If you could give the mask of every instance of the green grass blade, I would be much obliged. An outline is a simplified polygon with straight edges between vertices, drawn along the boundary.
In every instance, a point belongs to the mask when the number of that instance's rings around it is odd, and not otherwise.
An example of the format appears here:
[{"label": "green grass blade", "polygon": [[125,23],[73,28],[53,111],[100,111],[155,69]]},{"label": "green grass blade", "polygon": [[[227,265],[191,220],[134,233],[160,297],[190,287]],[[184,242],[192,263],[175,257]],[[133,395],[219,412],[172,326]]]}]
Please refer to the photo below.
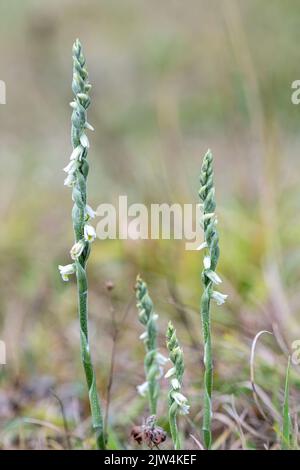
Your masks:
[{"label": "green grass blade", "polygon": [[291,448],[291,443],[292,427],[290,414],[289,397],[289,387],[290,365],[290,356],[289,356],[287,368],[286,373],[285,387],[284,396],[283,413],[282,436],[282,448],[283,450],[287,450]]}]

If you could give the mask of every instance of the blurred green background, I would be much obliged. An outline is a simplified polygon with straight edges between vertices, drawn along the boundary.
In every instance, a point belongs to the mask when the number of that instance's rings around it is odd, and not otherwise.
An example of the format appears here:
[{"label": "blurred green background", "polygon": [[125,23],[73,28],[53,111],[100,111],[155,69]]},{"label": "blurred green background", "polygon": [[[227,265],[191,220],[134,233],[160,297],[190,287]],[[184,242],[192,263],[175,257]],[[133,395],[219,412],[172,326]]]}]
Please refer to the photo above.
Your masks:
[{"label": "blurred green background", "polygon": [[[256,378],[275,408],[280,412],[286,358],[293,340],[300,338],[300,299],[299,144],[300,107],[291,103],[291,83],[300,78],[299,29],[300,4],[296,1],[226,0],[150,1],[143,0],[1,1],[0,20],[1,79],[7,83],[7,105],[0,105],[1,126],[0,245],[0,338],[7,343],[7,366],[0,366],[0,445],[5,448],[66,447],[61,409],[51,390],[59,396],[73,436],[72,446],[90,447],[88,406],[80,361],[75,283],[62,284],[56,265],[68,263],[72,239],[70,191],[63,186],[63,167],[67,164],[71,150],[70,138],[72,43],[79,36],[86,55],[92,89],[89,120],[96,130],[91,136],[89,191],[90,204],[95,208],[102,202],[115,203],[120,194],[128,194],[129,202],[197,202],[198,180],[202,157],[208,147],[213,150],[221,248],[220,272],[225,282],[222,290],[230,295],[225,307],[213,309],[215,361],[215,434],[219,448],[234,448],[243,445],[234,417],[231,393],[235,395],[237,411],[262,437],[245,430],[248,447],[276,446],[276,426],[268,424],[258,413],[249,390],[249,359],[252,340],[259,330],[269,329],[275,337],[263,337],[257,351]],[[186,360],[186,390],[190,397],[195,430],[188,420],[182,425],[188,449],[196,446],[189,433],[200,439],[202,392],[202,340],[198,307],[201,291],[202,254],[186,251],[181,241],[98,241],[94,243],[89,265],[91,339],[101,394],[106,398],[113,342],[112,312],[119,323],[128,305],[128,312],[118,337],[109,418],[112,434],[110,446],[135,447],[129,438],[131,427],[148,414],[145,401],[136,395],[135,387],[143,381],[143,344],[137,339],[142,331],[135,311],[133,286],[138,272],[147,282],[161,320],[160,351],[165,352],[164,334],[168,319],[172,318],[184,347]],[[300,394],[299,368],[292,367],[292,401],[298,411]],[[167,413],[162,399],[159,419],[163,424]],[[116,287],[109,293],[104,285],[111,280]],[[164,379],[163,390],[166,395],[168,384]]]}]

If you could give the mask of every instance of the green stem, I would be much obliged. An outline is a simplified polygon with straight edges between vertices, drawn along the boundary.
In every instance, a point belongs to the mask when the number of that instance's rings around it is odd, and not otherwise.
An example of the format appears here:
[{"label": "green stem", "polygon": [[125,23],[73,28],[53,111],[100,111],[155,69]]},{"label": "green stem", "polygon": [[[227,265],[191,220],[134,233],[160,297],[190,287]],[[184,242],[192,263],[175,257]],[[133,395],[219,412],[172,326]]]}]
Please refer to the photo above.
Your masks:
[{"label": "green stem", "polygon": [[146,354],[145,361],[145,371],[148,384],[149,410],[151,414],[156,415],[157,411],[157,404],[159,392],[158,373],[159,373],[158,368],[156,361],[156,345],[155,349],[150,351]]},{"label": "green stem", "polygon": [[175,450],[181,450],[181,445],[178,428],[177,423],[177,405],[174,401],[169,408],[169,423],[171,435]]},{"label": "green stem", "polygon": [[89,397],[93,428],[96,436],[97,449],[105,449],[105,439],[101,407],[96,385],[96,380],[91,357],[88,336],[88,289],[86,273],[85,269],[81,266],[80,262],[76,262],[77,272],[78,304],[80,328],[81,352],[81,357],[89,393]]},{"label": "green stem", "polygon": [[213,374],[212,353],[211,336],[210,313],[210,297],[209,293],[210,287],[210,283],[207,284],[201,300],[201,313],[203,334],[204,346],[204,366],[205,370],[204,375],[204,406],[203,427],[202,425],[204,444],[207,449],[210,449],[212,440],[211,433],[212,406],[211,404],[212,396]]}]

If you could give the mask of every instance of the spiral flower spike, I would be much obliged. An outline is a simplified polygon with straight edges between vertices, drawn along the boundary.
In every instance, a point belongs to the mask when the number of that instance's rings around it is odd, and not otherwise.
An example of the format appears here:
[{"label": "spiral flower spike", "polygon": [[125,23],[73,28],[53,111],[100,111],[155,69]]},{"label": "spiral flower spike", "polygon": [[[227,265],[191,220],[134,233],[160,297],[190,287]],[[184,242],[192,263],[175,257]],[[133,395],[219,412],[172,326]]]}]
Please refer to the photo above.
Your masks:
[{"label": "spiral flower spike", "polygon": [[184,365],[183,352],[178,342],[175,330],[173,324],[169,322],[166,335],[166,344],[169,352],[169,356],[173,366],[166,374],[165,377],[170,378],[170,389],[168,397],[169,405],[169,422],[171,434],[175,450],[181,450],[181,445],[177,422],[177,414],[189,414],[189,407],[187,398],[180,392],[182,385],[184,370]]},{"label": "spiral flower spike", "polygon": [[146,382],[136,388],[141,395],[148,395],[150,413],[156,416],[158,398],[160,389],[159,384],[159,379],[162,375],[161,371],[168,359],[158,352],[157,347],[157,323],[158,315],[154,312],[153,303],[149,295],[146,283],[138,275],[136,283],[136,292],[137,306],[139,313],[139,320],[145,327],[145,332],[139,337],[144,341],[146,352],[144,363],[146,378]]},{"label": "spiral flower spike", "polygon": [[87,223],[95,214],[91,207],[87,205],[87,179],[89,168],[87,159],[89,144],[86,129],[94,129],[87,121],[87,109],[90,104],[89,90],[91,86],[88,80],[88,73],[85,66],[85,59],[78,38],[73,45],[73,72],[72,89],[75,96],[71,104],[73,110],[71,120],[72,124],[71,133],[71,140],[73,149],[69,164],[63,169],[67,174],[65,185],[72,188],[72,197],[74,204],[72,211],[72,215],[75,243],[71,249],[70,254],[74,264],[59,267],[63,280],[67,281],[69,275],[76,273],[78,294],[78,304],[81,346],[81,356],[87,382],[92,419],[93,429],[95,430],[97,446],[100,449],[105,449],[105,441],[102,412],[96,385],[96,380],[91,357],[88,334],[88,287],[86,271],[86,267],[90,252],[90,246],[96,236],[95,229]]},{"label": "spiral flower spike", "polygon": [[213,369],[212,358],[211,329],[210,312],[210,306],[211,300],[215,300],[218,305],[223,304],[228,296],[214,290],[214,285],[218,285],[222,282],[216,271],[220,253],[219,248],[219,239],[216,227],[217,222],[215,214],[216,203],[215,200],[215,192],[213,178],[213,156],[209,149],[204,157],[201,170],[200,179],[201,186],[199,192],[203,214],[202,219],[202,227],[204,231],[204,237],[205,241],[202,246],[207,252],[204,257],[204,268],[202,274],[202,281],[204,290],[201,300],[201,310],[202,326],[204,342],[204,366],[205,370],[204,377],[204,413],[202,430],[205,447],[210,450],[212,441],[211,432],[212,406]]}]

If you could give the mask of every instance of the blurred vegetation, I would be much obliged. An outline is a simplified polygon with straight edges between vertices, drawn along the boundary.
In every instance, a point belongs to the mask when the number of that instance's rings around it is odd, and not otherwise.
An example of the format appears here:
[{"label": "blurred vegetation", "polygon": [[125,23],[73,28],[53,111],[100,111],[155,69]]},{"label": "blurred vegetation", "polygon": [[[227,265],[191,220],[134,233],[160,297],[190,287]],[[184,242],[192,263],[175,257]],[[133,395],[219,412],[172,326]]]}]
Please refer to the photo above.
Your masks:
[{"label": "blurred vegetation", "polygon": [[[300,2],[228,0],[150,1],[142,0],[55,0],[51,2],[32,0],[0,2],[1,79],[7,83],[7,105],[0,105],[2,178],[0,204],[2,227],[0,234],[0,336],[7,344],[7,363],[0,371],[0,444],[3,448],[78,447],[89,448],[94,444],[89,431],[89,414],[80,360],[74,283],[62,284],[56,265],[67,263],[72,240],[70,192],[63,187],[63,169],[70,155],[71,45],[78,35],[84,46],[93,87],[89,120],[97,130],[91,137],[90,201],[94,207],[103,202],[115,203],[120,194],[127,194],[130,202],[196,202],[201,158],[209,146],[214,153],[221,250],[220,268],[229,300],[224,308],[213,311],[213,338],[215,365],[214,435],[217,448],[248,448],[276,447],[280,437],[280,420],[275,411],[281,413],[287,357],[293,340],[300,338],[299,246],[299,107],[291,104],[291,82],[300,78],[299,41]],[[161,350],[165,351],[164,334],[168,319],[172,318],[185,351],[186,371],[185,386],[192,403],[191,416],[196,426],[183,420],[186,448],[198,447],[189,436],[190,432],[199,440],[202,396],[202,341],[199,312],[201,257],[198,252],[186,252],[181,241],[96,241],[89,265],[91,335],[99,387],[105,396],[110,367],[112,344],[112,308],[120,320],[127,307],[129,311],[118,338],[109,420],[111,430],[110,447],[135,447],[129,438],[131,428],[147,415],[146,403],[136,393],[135,386],[143,381],[143,347],[138,338],[140,330],[132,294],[136,275],[139,271],[147,282],[161,318]],[[249,388],[249,362],[252,339],[263,328],[275,334],[261,338],[257,347],[254,376],[273,406],[264,405],[269,421],[260,416]],[[293,417],[299,412],[300,394],[299,367],[292,366],[290,391]],[[60,407],[59,396],[72,438],[69,443]],[[109,293],[104,284],[110,279],[116,287]],[[161,402],[160,424],[166,427],[164,410]]]}]

